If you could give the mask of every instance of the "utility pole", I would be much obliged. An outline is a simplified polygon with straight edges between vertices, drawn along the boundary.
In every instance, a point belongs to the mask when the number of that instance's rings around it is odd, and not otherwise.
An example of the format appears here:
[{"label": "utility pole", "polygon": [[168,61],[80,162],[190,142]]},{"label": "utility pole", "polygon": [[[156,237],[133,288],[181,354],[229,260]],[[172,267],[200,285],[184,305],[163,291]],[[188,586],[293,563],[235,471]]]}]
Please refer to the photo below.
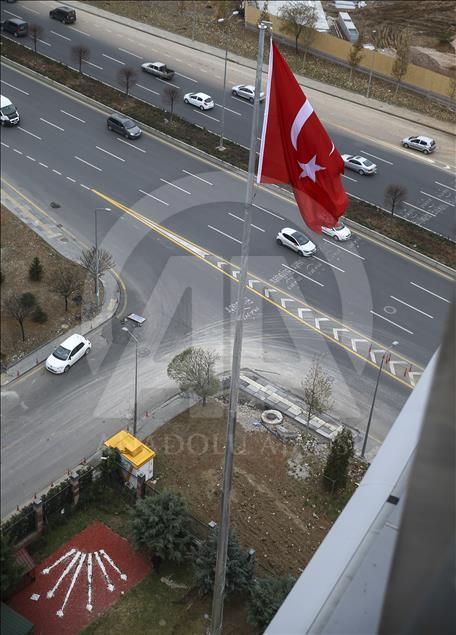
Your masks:
[{"label": "utility pole", "polygon": [[127,327],[122,327],[122,330],[128,333],[133,340],[135,344],[135,362],[134,385],[134,406],[133,429],[133,435],[136,436],[137,430],[137,416],[138,394],[138,380],[137,382],[138,374],[138,346],[139,342],[137,338],[133,335]]},{"label": "utility pole", "polygon": [[[228,48],[227,35],[225,30],[224,36],[225,52],[224,74],[223,87],[222,109],[221,122],[220,135],[220,139],[219,146],[216,148],[221,151],[225,149],[223,145],[224,135],[225,104],[226,102],[226,82],[227,70]],[[238,15],[239,11],[233,11],[231,15],[227,18],[221,18],[217,20],[218,23],[223,25],[232,17]]]},{"label": "utility pole", "polygon": [[241,261],[233,348],[227,429],[221,509],[221,518],[218,535],[217,554],[210,631],[211,635],[221,635],[222,631],[224,597],[230,514],[230,506],[237,412],[242,346],[243,324],[248,258],[251,229],[252,206],[254,187],[258,120],[263,60],[265,32],[271,26],[271,22],[264,21],[259,24],[259,38],[255,86],[255,97],[251,133],[247,184],[244,211],[244,218],[243,237],[241,251]]},{"label": "utility pole", "polygon": [[98,242],[98,232],[97,211],[105,211],[110,212],[112,208],[97,208],[94,210],[95,222],[95,274],[96,278],[95,283],[96,303],[97,309],[99,306],[99,265]]},{"label": "utility pole", "polygon": [[372,33],[374,42],[373,47],[374,45],[374,49],[372,53],[372,60],[369,75],[368,85],[366,97],[369,98],[371,86],[373,71],[374,64],[376,51],[376,30],[373,30]]}]

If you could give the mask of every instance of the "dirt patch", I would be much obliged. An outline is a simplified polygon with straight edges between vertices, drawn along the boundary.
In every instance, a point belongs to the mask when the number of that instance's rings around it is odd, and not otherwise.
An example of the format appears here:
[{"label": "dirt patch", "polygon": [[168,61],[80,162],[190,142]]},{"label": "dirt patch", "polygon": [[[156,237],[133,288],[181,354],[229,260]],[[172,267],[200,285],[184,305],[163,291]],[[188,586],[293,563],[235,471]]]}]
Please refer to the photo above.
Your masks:
[{"label": "dirt patch", "polygon": [[[277,573],[290,573],[296,576],[302,571],[350,497],[362,475],[364,468],[358,462],[354,463],[350,484],[345,492],[332,496],[323,489],[321,476],[329,446],[312,440],[305,447],[302,443],[284,444],[262,427],[253,426],[252,422],[258,421],[261,409],[244,405],[237,428],[231,512],[232,525],[244,546],[255,548],[259,562]],[[223,470],[226,422],[226,407],[219,401],[213,401],[204,408],[198,405],[178,416],[154,433],[145,441],[157,451],[156,466],[157,486],[181,492],[187,501],[193,514],[205,523],[214,520],[218,523]],[[293,476],[290,472],[290,461],[294,464],[306,464],[306,478]]]},{"label": "dirt patch", "polygon": [[[1,269],[4,279],[1,285],[1,295],[2,301],[0,309],[1,331],[1,361],[6,367],[72,327],[79,324],[88,307],[93,307],[95,302],[92,283],[86,279],[86,271],[82,266],[63,257],[29,227],[2,205],[0,218],[1,230]],[[3,304],[10,294],[32,292],[48,318],[42,325],[27,318],[24,325],[26,339],[22,341],[20,326],[16,320],[8,315]],[[81,291],[82,303],[76,304],[70,299],[67,313],[63,297],[51,290],[50,285],[56,272],[63,268],[72,271],[84,281]],[[36,255],[43,266],[43,276],[40,282],[34,282],[29,279],[28,269]]]}]

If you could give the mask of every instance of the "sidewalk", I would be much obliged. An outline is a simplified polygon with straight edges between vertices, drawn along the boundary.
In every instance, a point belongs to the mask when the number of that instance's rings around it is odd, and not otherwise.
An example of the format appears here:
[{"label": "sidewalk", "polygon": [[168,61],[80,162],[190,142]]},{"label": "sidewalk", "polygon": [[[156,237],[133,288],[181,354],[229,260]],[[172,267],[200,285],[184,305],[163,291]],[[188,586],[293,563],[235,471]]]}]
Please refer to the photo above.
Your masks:
[{"label": "sidewalk", "polygon": [[[102,308],[98,315],[92,319],[82,322],[31,353],[9,367],[6,371],[1,373],[1,387],[5,386],[43,362],[49,355],[61,342],[65,338],[75,333],[86,335],[112,318],[116,311],[120,298],[120,290],[117,280],[112,272],[108,272],[103,280],[104,296]],[[68,233],[53,222],[49,216],[43,214],[33,206],[21,201],[21,206],[15,206],[13,197],[9,196],[7,186],[2,186],[2,201],[8,209],[40,236],[44,240],[63,256],[74,261],[79,261],[81,251],[85,246],[79,243],[78,239]]]}]

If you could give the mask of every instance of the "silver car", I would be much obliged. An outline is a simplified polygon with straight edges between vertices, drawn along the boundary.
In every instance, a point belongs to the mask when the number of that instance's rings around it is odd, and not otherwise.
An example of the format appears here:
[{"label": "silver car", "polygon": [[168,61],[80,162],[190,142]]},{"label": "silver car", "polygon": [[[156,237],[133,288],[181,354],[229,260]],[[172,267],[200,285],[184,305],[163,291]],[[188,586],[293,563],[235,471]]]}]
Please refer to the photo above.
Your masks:
[{"label": "silver car", "polygon": [[359,155],[355,156],[347,154],[343,154],[342,158],[344,162],[344,166],[349,169],[353,170],[357,172],[361,175],[368,174],[375,174],[377,171],[377,166],[372,162],[368,159],[364,157]]},{"label": "silver car", "polygon": [[278,244],[289,248],[303,256],[309,257],[316,252],[316,245],[303,233],[288,227],[284,227],[277,235],[276,240]]},{"label": "silver car", "polygon": [[[248,100],[250,103],[254,103],[255,93],[255,87],[252,85],[237,85],[232,87],[232,95],[241,97]],[[261,91],[259,96],[259,100],[262,101],[265,99],[265,94]]]},{"label": "silver car", "polygon": [[408,148],[412,148],[421,151],[425,154],[432,153],[436,148],[436,144],[435,140],[426,136],[421,135],[417,136],[411,136],[406,138],[402,140],[403,147]]}]

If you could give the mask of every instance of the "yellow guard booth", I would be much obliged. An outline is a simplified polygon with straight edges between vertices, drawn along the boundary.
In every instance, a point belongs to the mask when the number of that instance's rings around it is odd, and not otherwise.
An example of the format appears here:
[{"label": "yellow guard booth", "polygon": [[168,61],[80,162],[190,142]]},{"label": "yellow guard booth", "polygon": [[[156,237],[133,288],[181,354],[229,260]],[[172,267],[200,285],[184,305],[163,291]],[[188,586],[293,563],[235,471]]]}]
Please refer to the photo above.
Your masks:
[{"label": "yellow guard booth", "polygon": [[144,474],[146,481],[153,478],[153,463],[156,453],[150,448],[127,431],[121,431],[104,442],[105,446],[112,448],[116,448],[119,452],[121,457],[121,461],[125,471],[124,479],[130,486],[136,486],[136,477],[138,473]]}]

